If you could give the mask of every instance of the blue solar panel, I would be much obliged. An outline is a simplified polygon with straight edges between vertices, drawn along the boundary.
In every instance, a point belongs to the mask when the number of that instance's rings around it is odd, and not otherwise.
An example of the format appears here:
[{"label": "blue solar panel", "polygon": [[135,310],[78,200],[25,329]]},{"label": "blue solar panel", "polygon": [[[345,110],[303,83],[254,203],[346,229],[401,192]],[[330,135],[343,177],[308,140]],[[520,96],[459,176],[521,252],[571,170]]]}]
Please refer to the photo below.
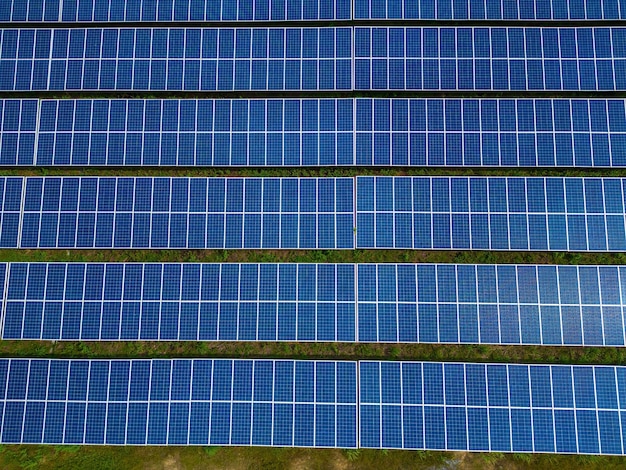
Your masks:
[{"label": "blue solar panel", "polygon": [[511,1],[489,0],[354,0],[355,19],[399,19],[444,20],[449,19],[462,20],[603,20],[626,19],[626,3],[621,0],[606,1],[598,0],[579,1],[575,0],[523,0]]},{"label": "blue solar panel", "polygon": [[626,166],[626,113],[624,100],[478,99],[392,99],[355,99],[355,165],[450,166],[511,166],[604,167]]},{"label": "blue solar panel", "polygon": [[623,455],[626,430],[622,422],[626,417],[621,410],[626,389],[626,369],[622,367],[592,366],[395,362],[372,362],[359,362],[360,447],[441,450],[461,450],[503,452],[607,454]]},{"label": "blue solar panel", "polygon": [[[36,101],[7,101],[5,107],[11,108],[10,119],[2,132],[3,143],[0,160],[5,165],[192,166],[384,166],[415,166],[626,167],[626,100],[504,99],[360,99],[252,100],[42,100],[39,112]],[[22,132],[15,131],[21,115]]]},{"label": "blue solar panel", "polygon": [[6,0],[0,4],[0,21],[9,22],[35,22],[39,21],[54,22],[134,22],[235,21],[347,20],[351,19],[351,0],[343,0],[254,0],[155,0],[151,1],[133,0]]},{"label": "blue solar panel", "polygon": [[356,248],[448,249],[542,251],[626,251],[626,240],[623,180],[610,178],[552,178],[484,177],[357,177],[356,199],[357,207]]},{"label": "blue solar panel", "polygon": [[28,100],[0,100],[0,131],[1,135],[0,146],[0,166],[26,165],[33,165],[36,142],[39,103],[38,100],[26,99]]},{"label": "blue solar panel", "polygon": [[22,196],[23,194],[23,178],[15,177],[0,177],[0,207],[3,209],[0,212],[0,248],[6,248],[17,247],[21,229],[20,225],[21,221],[21,210],[23,202]]},{"label": "blue solar panel", "polygon": [[356,90],[548,90],[626,90],[626,28],[388,28],[375,28],[355,27],[354,75]]},{"label": "blue solar panel", "polygon": [[340,99],[280,100],[45,100],[41,102],[37,160],[38,165],[237,166],[317,166],[354,164],[353,99]]},{"label": "blue solar panel", "polygon": [[1,31],[2,48],[0,58],[0,90],[165,90],[184,91],[281,90],[348,90],[352,88],[352,28],[269,28],[125,29],[18,29]]},{"label": "blue solar panel", "polygon": [[[1,337],[7,339],[88,340],[312,341],[356,341],[354,265],[310,264],[73,264],[11,264],[8,279],[6,303],[2,316],[4,320]],[[0,264],[0,283],[3,287],[5,264]]]},{"label": "blue solar panel", "polygon": [[[624,268],[607,266],[458,265],[248,264],[67,264],[11,263],[7,271],[0,337],[4,339],[83,340],[319,341],[410,343],[524,344],[541,345],[622,346],[626,344],[622,306],[626,301],[626,287],[622,288]],[[0,265],[0,286],[4,284],[4,265]]]},{"label": "blue solar panel", "polygon": [[354,199],[353,178],[133,178],[28,177],[0,179],[5,186],[0,246],[19,248],[235,248],[350,249],[354,247]]},{"label": "blue solar panel", "polygon": [[302,447],[333,447],[354,448],[357,444],[356,362],[269,360],[217,360],[195,359],[155,360],[80,360],[0,359],[0,410],[1,415],[0,438],[2,443],[145,445],[228,445]]},{"label": "blue solar panel", "polygon": [[382,264],[378,265],[357,265],[358,291],[358,342],[399,342],[442,343],[622,346],[626,344],[623,306],[626,302],[626,272],[623,267],[607,266],[459,265],[450,264],[432,265],[407,265]]}]

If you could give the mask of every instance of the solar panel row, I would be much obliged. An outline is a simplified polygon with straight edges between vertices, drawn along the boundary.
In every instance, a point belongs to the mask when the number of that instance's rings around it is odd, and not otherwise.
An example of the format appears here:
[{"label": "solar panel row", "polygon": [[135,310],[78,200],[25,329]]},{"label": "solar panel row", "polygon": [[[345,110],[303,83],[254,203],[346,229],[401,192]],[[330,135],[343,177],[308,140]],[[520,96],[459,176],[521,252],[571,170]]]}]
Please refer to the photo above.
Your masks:
[{"label": "solar panel row", "polygon": [[0,165],[195,166],[326,166],[332,165],[491,166],[624,167],[626,161],[626,100],[507,99],[358,99],[185,100],[0,100]]},{"label": "solar panel row", "polygon": [[587,90],[585,91],[626,89],[626,29],[620,28],[369,28],[355,27],[355,63],[355,90]]},{"label": "solar panel row", "polygon": [[1,438],[3,443],[143,445],[242,445],[332,447],[357,447],[356,362],[253,360],[56,360],[0,360]]},{"label": "solar panel row", "polygon": [[397,362],[368,362],[359,362],[360,447],[447,450],[605,454],[623,454],[626,443],[626,418],[624,414],[626,382],[626,370],[621,367],[595,366],[570,366]]},{"label": "solar panel row", "polygon": [[[355,341],[355,312],[354,265],[241,264],[105,264],[10,264],[2,337],[6,339],[124,340],[293,341]],[[4,280],[4,271],[0,271],[0,280]]]},{"label": "solar panel row", "polygon": [[267,248],[351,249],[356,248],[589,251],[626,251],[624,180],[616,178],[420,177],[356,177],[356,191],[353,178],[151,178],[10,177],[0,179],[2,201],[0,246],[6,248]]},{"label": "solar panel row", "polygon": [[0,21],[9,22],[34,22],[38,21],[55,22],[132,22],[235,21],[347,20],[351,19],[351,0],[345,0],[194,0],[155,0],[151,1],[135,0],[8,0],[0,5]]},{"label": "solar panel row", "polygon": [[265,264],[26,264],[11,263],[5,280],[5,264],[0,265],[0,281],[4,287],[1,338],[7,339],[88,340],[310,341],[387,342],[625,346],[622,304],[626,303],[625,268],[588,266],[439,265]]},{"label": "solar panel row", "polygon": [[[190,0],[159,0],[148,2],[137,0],[79,0],[75,1],[43,0],[11,0],[0,6],[0,21],[95,22],[148,21],[258,21],[351,19],[351,2],[347,0],[282,0],[256,0],[222,1]],[[554,20],[606,20],[626,18],[626,5],[620,0],[605,2],[598,0],[581,1],[573,0],[555,0],[538,2],[530,0],[511,1],[491,0],[425,0],[417,1],[395,0],[354,0],[354,19],[457,19]]]},{"label": "solar panel row", "polygon": [[172,29],[161,28],[145,29],[97,29],[73,29],[1,30],[2,50],[0,64],[0,90],[221,90],[348,90],[352,88],[352,28],[236,28]]},{"label": "solar panel row", "polygon": [[2,30],[0,61],[0,90],[360,90],[368,89],[383,90],[626,90],[626,28],[373,28],[355,27],[354,53],[352,49],[352,28],[318,28],[108,29],[24,29]]},{"label": "solar panel row", "polygon": [[443,20],[447,19],[464,20],[501,20],[597,20],[626,19],[626,3],[620,0],[609,1],[593,0],[554,0],[544,1],[524,0],[512,1],[490,0],[372,0],[354,0],[354,19],[416,19],[427,20],[434,19]]},{"label": "solar panel row", "polygon": [[438,177],[357,177],[356,182],[357,248],[469,249],[504,250],[618,251],[626,249],[626,241],[623,180],[605,178]]},{"label": "solar panel row", "polygon": [[602,454],[624,454],[624,396],[626,388],[626,369],[622,367],[398,362],[331,362],[252,360],[83,360],[7,359],[0,361],[2,443],[214,445],[259,445],[325,447],[357,447]]}]

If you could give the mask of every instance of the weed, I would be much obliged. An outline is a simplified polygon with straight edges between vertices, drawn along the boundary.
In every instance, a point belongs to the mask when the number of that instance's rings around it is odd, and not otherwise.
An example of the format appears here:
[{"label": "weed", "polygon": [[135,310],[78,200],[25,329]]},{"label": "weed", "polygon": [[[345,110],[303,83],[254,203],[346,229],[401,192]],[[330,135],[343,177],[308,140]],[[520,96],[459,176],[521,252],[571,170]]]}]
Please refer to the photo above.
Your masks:
[{"label": "weed", "polygon": [[353,462],[358,460],[361,454],[361,450],[359,449],[347,449],[343,452],[345,452],[346,457],[349,461]]},{"label": "weed", "polygon": [[205,453],[208,457],[213,457],[219,452],[220,448],[219,446],[209,446],[203,448]]}]

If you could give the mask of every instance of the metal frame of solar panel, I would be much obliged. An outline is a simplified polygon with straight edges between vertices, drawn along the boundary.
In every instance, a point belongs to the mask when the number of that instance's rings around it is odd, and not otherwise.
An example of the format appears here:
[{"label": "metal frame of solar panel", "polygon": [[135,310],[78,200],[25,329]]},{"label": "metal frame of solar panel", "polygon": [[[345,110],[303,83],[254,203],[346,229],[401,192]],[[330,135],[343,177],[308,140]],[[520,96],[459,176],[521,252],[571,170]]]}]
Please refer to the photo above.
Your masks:
[{"label": "metal frame of solar panel", "polygon": [[352,249],[354,245],[354,178],[207,178],[57,177],[0,178],[1,199],[3,203],[0,247],[28,248],[178,248],[255,249],[259,248],[294,249]]},{"label": "metal frame of solar panel", "polygon": [[228,445],[302,447],[331,447],[354,448],[357,444],[357,362],[338,361],[249,360],[239,359],[95,360],[1,359],[0,364],[0,392],[2,419],[0,439],[2,443],[142,445]]},{"label": "metal frame of solar panel", "polygon": [[77,29],[23,29],[1,30],[0,90],[130,90],[135,91],[158,90],[191,91],[284,90],[352,90],[352,28],[93,28]]},{"label": "metal frame of solar panel", "polygon": [[626,3],[620,0],[616,0],[608,2],[599,0],[553,0],[545,1],[523,0],[503,2],[500,0],[360,0],[354,0],[354,19],[361,19],[452,20],[608,20],[626,19]]},{"label": "metal frame of solar panel", "polygon": [[482,177],[375,177],[363,176],[356,178],[357,248],[373,248],[494,250],[541,251],[626,251],[626,236],[623,179],[605,178]]},{"label": "metal frame of solar panel", "polygon": [[626,268],[615,266],[589,266],[430,264],[360,264],[356,266],[357,290],[358,342],[481,344],[599,346],[626,346],[623,306],[626,304]]},{"label": "metal frame of solar panel", "polygon": [[394,28],[382,27],[376,28],[354,27],[354,81],[356,90],[564,90],[578,91],[626,90],[626,28],[500,28],[488,27]]},{"label": "metal frame of solar panel", "polygon": [[14,264],[9,264],[6,286],[4,282],[5,265],[0,265],[0,279],[7,295],[2,309],[0,337],[4,339],[90,340],[261,341],[337,341],[356,342],[355,266],[351,264],[125,264],[80,264]]},{"label": "metal frame of solar panel", "polygon": [[140,22],[180,22],[245,21],[348,20],[352,18],[350,0],[279,0],[157,0],[146,2],[139,0],[79,0],[75,1],[41,0],[8,0],[0,5],[0,21],[11,22]]},{"label": "metal frame of solar panel", "polygon": [[626,444],[626,417],[624,413],[626,385],[626,368],[608,366],[537,365],[360,361],[359,366],[360,448],[388,448],[506,452],[520,452],[606,454],[623,455]]}]

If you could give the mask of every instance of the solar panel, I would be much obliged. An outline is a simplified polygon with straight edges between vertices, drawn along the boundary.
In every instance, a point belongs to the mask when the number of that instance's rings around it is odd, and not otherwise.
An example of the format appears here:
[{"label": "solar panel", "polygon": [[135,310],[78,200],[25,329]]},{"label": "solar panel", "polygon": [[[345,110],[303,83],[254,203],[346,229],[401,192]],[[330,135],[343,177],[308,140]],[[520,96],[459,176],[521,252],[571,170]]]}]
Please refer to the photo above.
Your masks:
[{"label": "solar panel", "polygon": [[626,301],[626,286],[622,291],[622,285],[626,280],[626,272],[622,266],[563,266],[438,264],[400,265],[390,264],[368,265],[357,265],[358,291],[358,342],[510,344],[605,346],[625,346],[625,326],[622,307]]},{"label": "solar panel", "polygon": [[355,90],[588,90],[626,90],[626,28],[377,28],[355,27]]},{"label": "solar panel", "polygon": [[354,203],[353,178],[134,178],[27,177],[1,179],[5,187],[0,246],[19,248],[150,248],[245,249],[272,248],[349,249],[354,247]]},{"label": "solar panel", "polygon": [[[16,160],[16,131],[2,131],[7,140],[1,159],[8,165],[33,165],[33,139],[37,140],[36,165],[247,166],[294,166],[371,165],[413,166],[626,167],[626,100],[506,99],[358,99],[254,100],[42,100],[39,113],[25,101],[28,129],[34,128],[30,116],[38,115],[36,135],[28,134]],[[16,117],[20,102],[15,102]]]},{"label": "solar panel", "polygon": [[65,22],[173,22],[194,21],[198,22],[223,21],[345,20],[351,19],[351,0],[286,0],[158,0],[153,1],[131,0],[79,0],[75,1],[45,0],[9,0],[0,4],[0,21],[9,22],[35,22],[39,21],[54,22],[60,21]]},{"label": "solar panel", "polygon": [[535,365],[361,361],[359,367],[360,414],[360,447],[442,450],[592,454],[624,454],[623,399],[626,388],[626,368],[605,366]]},{"label": "solar panel", "polygon": [[299,447],[357,447],[357,431],[356,362],[332,361],[167,359],[163,360],[79,360],[3,359],[0,363],[0,390],[2,421],[0,438],[3,443],[142,445],[229,445]]},{"label": "solar panel", "polygon": [[357,248],[447,249],[541,251],[626,251],[626,241],[623,180],[608,178],[533,178],[511,177],[356,177]]},{"label": "solar panel", "polygon": [[[1,337],[7,339],[86,340],[299,341],[355,341],[355,265],[311,264],[68,264],[13,263],[9,269],[6,301],[2,314],[4,321]],[[0,282],[4,285],[4,263],[0,267]]]},{"label": "solar panel", "polygon": [[626,117],[625,100],[477,99],[355,99],[355,143],[354,148],[356,165],[447,166],[513,166],[524,167],[547,166],[567,167],[626,166]]},{"label": "solar panel", "polygon": [[38,141],[37,164],[41,165],[234,166],[318,166],[354,164],[353,99],[264,100],[42,100]]},{"label": "solar panel", "polygon": [[0,166],[26,165],[33,165],[36,142],[39,100],[26,99],[28,100],[14,100],[0,100],[0,132],[1,136],[0,145]]},{"label": "solar panel", "polygon": [[[357,264],[190,264],[12,263],[8,265],[0,337],[4,339],[114,341],[123,340],[278,341],[505,344],[604,346],[624,346],[626,342],[622,306],[626,301],[626,288],[622,291],[622,276],[626,276],[625,268],[614,266],[455,265]],[[0,266],[0,283],[4,284],[5,264]]]},{"label": "solar panel", "polygon": [[134,91],[157,90],[190,91],[279,90],[348,90],[352,88],[352,28],[209,28],[169,29],[165,28],[139,29],[125,28],[85,29],[73,29],[1,30],[2,49],[0,59],[0,90],[130,90]]},{"label": "solar panel", "polygon": [[626,3],[620,0],[610,1],[592,0],[588,1],[564,0],[535,1],[531,0],[506,1],[494,0],[354,0],[355,19],[398,19],[445,20],[449,19],[460,20],[604,20],[626,19]]}]

